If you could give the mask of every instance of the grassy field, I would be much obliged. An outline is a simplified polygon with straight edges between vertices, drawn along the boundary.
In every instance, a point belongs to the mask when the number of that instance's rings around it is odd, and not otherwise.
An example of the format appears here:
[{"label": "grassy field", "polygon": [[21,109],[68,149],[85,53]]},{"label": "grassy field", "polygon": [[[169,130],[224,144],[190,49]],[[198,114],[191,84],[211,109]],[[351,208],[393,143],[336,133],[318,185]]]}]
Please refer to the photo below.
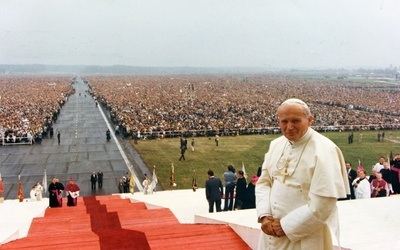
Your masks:
[{"label": "grassy field", "polygon": [[[195,141],[195,151],[191,152],[190,143],[192,138],[188,138],[188,149],[185,154],[186,161],[179,161],[180,153],[180,138],[156,140],[142,140],[137,144],[131,144],[138,152],[147,166],[152,170],[156,165],[156,171],[159,182],[164,189],[170,189],[170,176],[171,164],[174,164],[175,170],[176,189],[190,189],[192,186],[192,179],[195,174],[198,186],[204,187],[207,176],[208,169],[213,169],[216,177],[222,177],[223,172],[225,172],[229,164],[234,165],[237,170],[241,169],[243,163],[249,177],[257,172],[257,168],[263,163],[263,158],[269,147],[270,141],[280,135],[253,135],[251,136],[238,136],[220,137],[218,148],[215,144],[214,140],[206,137],[194,137]],[[355,169],[358,164],[358,160],[361,160],[362,164],[366,169],[369,174],[373,165],[377,162],[380,156],[387,156],[392,150],[393,154],[400,152],[400,144],[395,141],[400,141],[400,131],[393,131],[390,139],[390,131],[385,131],[385,139],[382,143],[377,141],[377,131],[363,132],[362,143],[359,142],[359,138],[360,132],[354,132],[354,144],[347,144],[348,133],[334,132],[323,133],[340,147],[344,155],[346,161],[350,161]]]}]

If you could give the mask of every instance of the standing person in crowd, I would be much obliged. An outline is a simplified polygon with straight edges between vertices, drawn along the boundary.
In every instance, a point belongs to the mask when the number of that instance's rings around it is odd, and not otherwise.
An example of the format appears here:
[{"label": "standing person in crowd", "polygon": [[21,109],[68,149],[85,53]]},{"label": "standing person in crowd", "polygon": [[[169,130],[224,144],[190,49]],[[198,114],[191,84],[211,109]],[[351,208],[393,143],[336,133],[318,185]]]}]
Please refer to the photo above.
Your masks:
[{"label": "standing person in crowd", "polygon": [[387,197],[389,194],[389,190],[387,182],[384,180],[383,180],[381,172],[376,174],[376,179],[374,179],[371,183],[371,190],[372,188],[371,198],[380,197]]},{"label": "standing person in crowd", "polygon": [[370,198],[371,196],[371,187],[369,182],[367,178],[364,170],[358,170],[358,177],[353,181],[352,186],[353,184],[356,199],[363,199]]},{"label": "standing person in crowd", "polygon": [[331,219],[338,224],[338,219],[336,203],[338,198],[343,198],[350,193],[344,159],[341,150],[330,140],[311,128],[313,117],[306,103],[298,99],[287,99],[278,108],[278,120],[283,136],[272,141],[268,151],[265,156],[261,175],[256,186],[256,204],[257,214],[262,230],[258,249],[333,249],[333,246],[328,223]]},{"label": "standing person in crowd", "polygon": [[36,185],[37,184],[33,185],[31,191],[30,190],[30,195],[31,201],[37,201],[37,194]]},{"label": "standing person in crowd", "polygon": [[367,176],[367,178],[370,183],[375,179],[376,179],[377,170],[376,169],[372,169],[371,174],[370,176]]},{"label": "standing person in crowd", "polygon": [[185,160],[185,156],[184,156],[186,149],[187,148],[183,145],[182,147],[181,145],[181,155],[179,159],[180,162],[182,159]]},{"label": "standing person in crowd", "polygon": [[393,193],[392,182],[392,172],[389,168],[389,162],[384,162],[383,166],[384,168],[379,172],[382,174],[382,178],[387,182],[389,190],[389,194],[391,194]]},{"label": "standing person in crowd", "polygon": [[62,194],[64,190],[64,186],[59,181],[56,177],[53,177],[52,181],[49,185],[48,189],[49,193],[49,207],[62,207]]},{"label": "standing person in crowd", "polygon": [[214,209],[214,203],[216,208],[216,212],[221,212],[221,201],[223,193],[223,188],[222,183],[220,179],[214,176],[214,172],[210,169],[208,172],[208,180],[207,180],[205,185],[206,187],[205,192],[206,194],[206,198],[209,204],[209,213],[213,213]]},{"label": "standing person in crowd", "polygon": [[377,171],[375,172],[380,172],[381,169],[383,169],[383,164],[385,161],[385,157],[381,156],[379,159],[379,161],[374,165],[372,169],[374,169]]},{"label": "standing person in crowd", "polygon": [[118,189],[119,193],[123,193],[124,189],[124,183],[123,178],[120,178],[119,181],[118,185]]},{"label": "standing person in crowd", "polygon": [[228,210],[232,211],[233,210],[233,206],[234,192],[237,181],[236,171],[234,167],[231,165],[230,165],[226,168],[228,168],[228,171],[224,172],[223,176],[225,181],[225,194],[224,211],[228,211]]},{"label": "standing person in crowd", "polygon": [[50,138],[53,138],[54,132],[54,130],[53,125],[50,125]]},{"label": "standing person in crowd", "polygon": [[103,182],[103,173],[101,169],[100,169],[97,174],[98,187],[101,188],[102,188]]},{"label": "standing person in crowd", "polygon": [[80,190],[79,186],[75,183],[73,178],[70,178],[69,180],[69,184],[66,185],[65,189],[67,193],[67,206],[75,206],[77,205],[77,201],[80,194]]},{"label": "standing person in crowd", "polygon": [[60,139],[61,141],[60,135],[60,131],[58,131],[57,134],[58,145],[60,145]]},{"label": "standing person in crowd", "polygon": [[127,193],[129,188],[128,189],[129,184],[128,184],[126,176],[124,176],[122,177],[123,185],[123,193]]},{"label": "standing person in crowd", "polygon": [[191,147],[193,153],[195,149],[195,142],[194,137],[191,142]]},{"label": "standing person in crowd", "polygon": [[151,181],[148,177],[146,173],[145,176],[145,178],[142,184],[143,186],[145,196],[147,194],[151,194],[151,191],[153,191],[148,189],[150,189]]},{"label": "standing person in crowd", "polygon": [[347,162],[345,163],[347,172],[348,178],[350,189],[350,195],[347,196],[347,198],[341,198],[338,200],[344,200],[355,199],[354,189],[352,185],[353,181],[357,178],[357,172],[351,168],[351,163]]},{"label": "standing person in crowd", "polygon": [[37,196],[36,194],[36,199],[37,201],[41,201],[42,199],[42,197],[43,187],[39,181],[37,182],[36,182],[35,186],[36,192]]},{"label": "standing person in crowd", "polygon": [[256,184],[259,178],[257,175],[253,175],[251,178],[251,182],[248,184],[246,194],[246,203],[245,208],[247,209],[251,209],[256,208],[256,203],[255,190]]},{"label": "standing person in crowd", "polygon": [[247,186],[247,182],[245,176],[244,178],[244,173],[241,169],[240,171],[239,169],[237,177],[236,192],[236,196],[235,201],[234,208],[239,210],[242,209],[245,202],[246,196]]},{"label": "standing person in crowd", "polygon": [[354,135],[352,131],[348,136],[348,144],[352,144],[353,143],[353,139]]},{"label": "standing person in crowd", "polygon": [[96,184],[98,179],[97,178],[96,172],[93,172],[91,175],[90,179],[91,183],[91,189],[92,191],[96,190]]},{"label": "standing person in crowd", "polygon": [[109,129],[107,129],[106,134],[106,140],[109,141],[110,141],[111,137],[111,134]]},{"label": "standing person in crowd", "polygon": [[396,194],[400,194],[400,154],[396,154],[393,160],[392,159],[390,163],[392,174],[392,188],[394,193]]},{"label": "standing person in crowd", "polygon": [[123,177],[124,183],[124,193],[129,193],[130,181],[130,176],[129,172],[126,172],[125,176]]}]

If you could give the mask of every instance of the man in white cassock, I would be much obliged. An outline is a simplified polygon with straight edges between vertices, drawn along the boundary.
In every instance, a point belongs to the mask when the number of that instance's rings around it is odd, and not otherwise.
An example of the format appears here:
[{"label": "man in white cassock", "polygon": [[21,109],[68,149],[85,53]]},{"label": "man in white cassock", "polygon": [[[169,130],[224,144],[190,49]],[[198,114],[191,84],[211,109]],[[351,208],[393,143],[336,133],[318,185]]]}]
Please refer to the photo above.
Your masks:
[{"label": "man in white cassock", "polygon": [[356,199],[367,199],[371,198],[371,184],[366,177],[365,171],[363,170],[359,170],[358,173],[358,177],[353,181],[352,186],[353,184]]},{"label": "man in white cassock", "polygon": [[350,192],[345,163],[341,150],[331,141],[311,128],[313,118],[307,104],[298,99],[288,99],[278,107],[278,120],[283,135],[271,142],[269,149],[265,157],[262,167],[262,173],[256,185],[256,206],[258,219],[262,230],[258,249],[332,249],[333,245],[330,231],[330,227],[338,236],[338,228],[333,226],[338,220],[336,204],[338,198],[345,198]]}]

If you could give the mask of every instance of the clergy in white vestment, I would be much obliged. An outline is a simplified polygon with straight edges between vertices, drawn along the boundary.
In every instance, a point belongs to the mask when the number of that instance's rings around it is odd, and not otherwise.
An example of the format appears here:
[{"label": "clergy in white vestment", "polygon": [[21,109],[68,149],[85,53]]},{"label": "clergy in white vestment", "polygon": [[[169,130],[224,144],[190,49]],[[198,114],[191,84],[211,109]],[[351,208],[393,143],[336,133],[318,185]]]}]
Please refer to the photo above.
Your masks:
[{"label": "clergy in white vestment", "polygon": [[353,181],[352,186],[353,184],[356,199],[366,199],[371,198],[371,185],[367,178],[366,179],[365,171],[363,170],[359,170],[358,173],[358,177]]},{"label": "clergy in white vestment", "polygon": [[262,228],[258,249],[333,249],[331,229],[334,233],[338,241],[338,222],[338,217],[336,203],[338,198],[345,198],[350,192],[344,158],[340,149],[330,140],[317,132],[310,127],[313,120],[311,113],[306,103],[298,99],[288,99],[278,107],[278,120],[283,135],[271,142],[269,149],[265,156],[262,168],[262,173],[256,185],[256,206],[258,219]]}]

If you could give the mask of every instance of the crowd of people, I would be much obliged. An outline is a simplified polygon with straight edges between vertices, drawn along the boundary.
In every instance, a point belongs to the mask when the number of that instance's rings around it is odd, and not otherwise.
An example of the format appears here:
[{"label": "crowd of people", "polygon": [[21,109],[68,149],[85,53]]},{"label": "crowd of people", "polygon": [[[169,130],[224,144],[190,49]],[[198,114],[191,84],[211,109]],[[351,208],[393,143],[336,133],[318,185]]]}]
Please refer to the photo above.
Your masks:
[{"label": "crowd of people", "polygon": [[[47,190],[45,190],[49,192],[48,196],[49,198],[49,208],[59,207],[63,207],[63,196],[67,196],[67,206],[77,206],[77,199],[80,194],[80,189],[73,178],[70,178],[68,184],[64,187],[57,177],[52,177],[52,181],[49,185]],[[37,201],[41,201],[43,198],[43,193],[45,189],[39,181],[32,186],[30,193],[30,201],[34,202]]]},{"label": "crowd of people", "polygon": [[135,187],[132,186],[131,188],[131,182],[130,180],[131,176],[129,172],[126,172],[124,176],[122,176],[119,180],[118,187],[119,193],[130,193],[130,189]]},{"label": "crowd of people", "polygon": [[91,94],[109,110],[113,121],[125,135],[157,137],[168,136],[174,134],[179,136],[181,132],[197,135],[204,135],[210,133],[224,134],[249,133],[272,133],[277,132],[279,128],[275,111],[281,100],[294,96],[298,97],[306,101],[314,112],[314,120],[313,127],[317,130],[348,130],[398,128],[400,103],[394,100],[399,100],[400,94],[396,85],[384,83],[352,82],[344,82],[329,80],[309,79],[297,77],[266,75],[251,75],[247,77],[236,75],[184,75],[182,76],[92,76],[85,79],[89,85]]},{"label": "crowd of people", "polygon": [[[227,165],[227,171],[223,173],[224,182],[224,186],[219,178],[214,176],[214,172],[211,170],[208,171],[208,179],[205,184],[206,188],[206,198],[209,204],[209,212],[212,213],[215,207],[217,212],[238,210],[255,208],[255,186],[258,180],[258,175],[251,176],[249,184],[247,183],[245,171],[241,170],[237,171],[232,165]],[[222,199],[224,199],[224,206],[222,209]]]},{"label": "crowd of people", "polygon": [[[116,126],[125,136],[131,136],[135,139],[143,137],[153,138],[166,136],[231,134],[274,133],[280,132],[275,111],[280,100],[295,96],[304,99],[314,112],[314,122],[313,127],[317,130],[345,130],[399,128],[400,124],[398,119],[400,106],[395,100],[399,100],[400,94],[396,85],[385,83],[348,82],[273,75],[250,75],[245,77],[238,75],[182,75],[178,76],[92,76],[85,79],[90,88],[90,92],[98,102],[107,107]],[[0,85],[2,90],[0,120],[1,124],[0,139],[10,143],[24,140],[35,141],[45,134],[50,134],[54,122],[62,106],[73,92],[71,78],[59,76],[1,76]]]},{"label": "crowd of people", "polygon": [[9,143],[17,143],[22,142],[33,143],[40,140],[44,135],[49,135],[52,131],[52,126],[57,118],[61,108],[68,98],[75,90],[71,87],[72,82],[70,77],[50,76],[0,76],[0,83],[1,92],[0,101],[0,144],[4,142]]},{"label": "crowd of people", "polygon": [[373,167],[371,171],[371,175],[368,176],[363,166],[358,166],[357,170],[353,170],[350,163],[346,163],[350,189],[351,193],[346,199],[361,199],[381,197],[386,197],[392,194],[400,194],[400,154],[396,154],[394,157],[387,159],[385,157],[381,156],[378,161]]}]

